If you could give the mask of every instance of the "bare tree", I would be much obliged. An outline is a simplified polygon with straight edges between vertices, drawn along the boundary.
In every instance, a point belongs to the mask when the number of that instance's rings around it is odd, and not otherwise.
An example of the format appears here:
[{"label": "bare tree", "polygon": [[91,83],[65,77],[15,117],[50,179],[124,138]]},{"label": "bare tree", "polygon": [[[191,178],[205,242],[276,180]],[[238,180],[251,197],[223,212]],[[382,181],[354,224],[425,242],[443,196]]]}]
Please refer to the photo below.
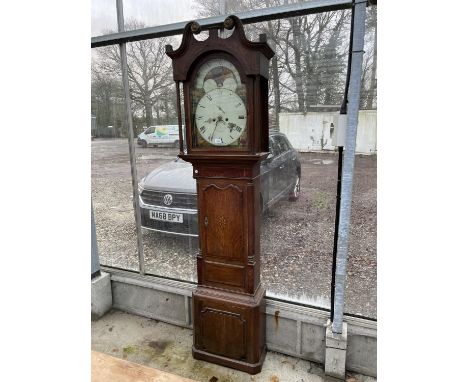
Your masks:
[{"label": "bare tree", "polygon": [[284,22],[283,34],[281,32],[279,47],[283,52],[279,57],[283,60],[285,69],[291,78],[289,86],[282,84],[295,91],[297,98],[297,110],[301,112],[311,111],[315,105],[324,104],[338,104],[341,99],[344,85],[346,65],[346,50],[342,47],[346,36],[346,24],[349,20],[349,11],[336,11],[313,15],[291,18]]},{"label": "bare tree", "polygon": [[122,86],[121,81],[120,81],[104,76],[93,68],[92,73],[91,102],[91,112],[96,118],[97,130],[102,132],[105,127],[112,126],[118,131],[120,131],[119,135],[123,135],[124,105]]},{"label": "bare tree", "polygon": [[[349,41],[350,10],[345,10],[336,11],[245,25],[246,34],[252,39],[257,38],[259,33],[266,33],[270,46],[277,52],[270,62],[270,110],[273,124],[277,121],[278,113],[282,111],[296,111],[305,112],[316,110],[316,105],[339,105],[342,100],[345,82]],[[226,0],[226,13],[235,13],[239,11],[282,5],[291,2],[288,0]],[[199,0],[197,7],[199,17],[206,17],[219,14],[219,0]]]},{"label": "bare tree", "polygon": [[369,91],[367,92],[366,103],[365,105],[366,109],[372,109],[375,101],[376,104],[376,98],[377,80],[376,76],[377,62],[377,6],[369,6],[367,13],[368,19],[367,26],[367,30],[369,30],[371,38],[370,37],[370,42],[372,45],[372,52],[368,55],[372,56],[372,66],[370,78]]},{"label": "bare tree", "polygon": [[[130,95],[133,102],[133,109],[135,113],[143,112],[145,120],[147,126],[153,125],[153,108],[159,98],[166,88],[172,85],[171,66],[168,58],[165,54],[165,45],[169,43],[169,38],[159,38],[132,42],[127,44],[127,51],[128,73],[130,89]],[[94,63],[95,70],[112,78],[120,77],[121,73],[120,60],[120,52],[118,46],[114,45],[100,48],[97,48],[97,58]],[[143,28],[145,24],[133,20],[126,24],[126,30]]]}]

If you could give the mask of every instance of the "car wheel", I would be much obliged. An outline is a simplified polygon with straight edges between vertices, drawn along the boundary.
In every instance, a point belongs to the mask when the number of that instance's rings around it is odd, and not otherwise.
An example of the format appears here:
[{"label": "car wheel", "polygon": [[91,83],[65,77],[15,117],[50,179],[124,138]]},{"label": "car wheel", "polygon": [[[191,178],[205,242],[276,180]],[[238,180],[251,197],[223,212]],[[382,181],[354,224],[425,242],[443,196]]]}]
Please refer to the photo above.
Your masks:
[{"label": "car wheel", "polygon": [[146,140],[142,140],[142,147],[145,148],[147,147],[147,143]]},{"label": "car wheel", "polygon": [[291,201],[297,201],[299,197],[300,191],[300,178],[299,174],[296,174],[292,191],[290,192],[289,199]]}]

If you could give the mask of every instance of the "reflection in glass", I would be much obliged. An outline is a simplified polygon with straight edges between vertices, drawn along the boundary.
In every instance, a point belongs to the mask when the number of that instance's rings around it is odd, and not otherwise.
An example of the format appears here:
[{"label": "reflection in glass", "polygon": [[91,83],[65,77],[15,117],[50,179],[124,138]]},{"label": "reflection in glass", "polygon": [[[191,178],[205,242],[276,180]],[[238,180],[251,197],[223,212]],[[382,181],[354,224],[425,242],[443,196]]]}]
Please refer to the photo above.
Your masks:
[{"label": "reflection in glass", "polygon": [[[261,243],[262,260],[261,271],[262,282],[269,296],[316,306],[329,307],[336,193],[337,155],[332,141],[334,116],[338,113],[344,91],[349,39],[350,10],[345,10],[248,25],[244,26],[251,39],[257,40],[259,33],[267,33],[268,43],[277,53],[270,63],[269,94],[269,111],[270,131],[284,133],[288,141],[272,139],[270,146],[271,157],[262,164],[263,173],[275,174],[262,185],[264,212],[262,218]],[[198,253],[196,194],[191,165],[176,159],[175,135],[166,141],[177,124],[175,87],[172,80],[171,63],[164,53],[163,45],[170,43],[176,48],[180,42],[180,36],[129,44],[129,69],[133,119],[135,128],[137,165],[141,182],[140,207],[147,210],[142,212],[143,224],[152,229],[143,229],[144,253],[149,273],[181,280],[196,281],[196,257]],[[347,312],[375,317],[376,309],[376,266],[375,231],[376,209],[375,184],[375,156],[356,157],[356,168],[348,267],[348,286],[345,298]],[[116,78],[120,75],[118,50],[107,48],[107,52],[93,54],[100,59],[93,71],[93,111],[101,134],[106,134],[116,142],[122,134],[119,130],[123,114]],[[366,45],[369,55],[364,61],[362,109],[376,109],[375,26],[373,10],[368,9],[368,31]],[[101,145],[93,151],[93,199],[95,194],[96,173],[122,175],[109,146]],[[290,155],[295,151],[300,163],[300,174],[292,168],[281,176],[278,157]],[[215,1],[196,2],[204,8],[196,16],[205,17],[219,15],[219,3]],[[131,197],[131,183],[128,177],[128,189],[108,181],[107,186],[115,193],[114,198]],[[138,259],[132,253],[115,247],[114,259]],[[199,96],[198,101],[209,92],[219,76],[213,74],[207,86]],[[102,234],[118,223],[109,219],[101,223]],[[136,254],[136,238],[130,234],[126,236]],[[357,147],[375,147],[375,142],[357,143]],[[143,26],[126,17],[127,25],[137,27]],[[163,202],[168,194],[172,196],[172,207]],[[147,72],[138,63],[145,60],[149,63]],[[271,1],[272,5],[282,5],[284,1]],[[360,129],[366,125],[360,115]],[[115,130],[103,130],[108,126],[116,126]],[[299,184],[295,182],[294,175],[300,175]],[[254,2],[232,2],[240,5]],[[236,81],[236,75],[232,72],[231,80]],[[358,131],[358,136],[370,136]],[[107,187],[103,180],[99,188]],[[231,10],[226,1],[227,14]]]},{"label": "reflection in glass", "polygon": [[[150,51],[144,58],[139,46],[134,46],[134,56],[129,56],[129,65],[135,74],[130,80],[130,86],[135,97],[132,107],[136,141],[135,146],[136,161],[139,177],[139,203],[142,220],[142,231],[146,273],[154,275],[188,281],[196,281],[196,256],[198,252],[198,228],[195,181],[192,176],[192,165],[177,158],[179,151],[179,129],[177,115],[176,88],[172,78],[172,69],[170,59],[164,54],[164,45],[170,43],[176,46],[180,43],[180,38],[146,40],[145,45]],[[147,68],[140,67],[139,62],[147,59]],[[145,93],[138,89],[145,88]],[[155,69],[145,71],[149,67]]]},{"label": "reflection in glass", "polygon": [[352,206],[348,246],[349,246],[346,292],[345,297],[345,312],[373,318],[377,318],[377,155],[357,155],[355,159],[355,170],[353,186]]},{"label": "reflection in glass", "polygon": [[116,4],[115,0],[91,0],[91,36],[98,36],[117,32],[117,19]]},{"label": "reflection in glass", "polygon": [[91,173],[92,197],[95,217],[99,256],[101,264],[126,269],[139,270],[135,221],[133,209],[130,162],[125,115],[125,107],[120,70],[116,64],[115,70],[111,71],[104,70],[103,61],[93,52],[91,87]]},{"label": "reflection in glass", "polygon": [[198,252],[198,223],[196,187],[191,164],[177,158],[178,150],[172,144],[161,142],[147,147],[139,146],[136,149],[138,173],[146,175],[139,182],[140,206],[142,221],[144,250],[146,269],[148,273],[171,278],[189,281],[196,281],[196,256]]},{"label": "reflection in glass", "polygon": [[123,0],[123,10],[125,22],[125,30],[133,29],[129,25],[134,22],[149,27],[174,23],[193,20],[195,18],[194,7],[195,0]]}]

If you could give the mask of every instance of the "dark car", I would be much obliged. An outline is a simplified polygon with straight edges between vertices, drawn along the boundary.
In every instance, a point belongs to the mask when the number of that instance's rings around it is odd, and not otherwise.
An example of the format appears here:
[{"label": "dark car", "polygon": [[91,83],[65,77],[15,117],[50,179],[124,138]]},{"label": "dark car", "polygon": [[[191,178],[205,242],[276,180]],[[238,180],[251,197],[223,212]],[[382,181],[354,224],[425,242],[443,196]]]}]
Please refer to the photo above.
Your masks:
[{"label": "dark car", "polygon": [[[196,180],[193,178],[192,165],[178,158],[155,169],[139,182],[139,203],[143,228],[166,233],[189,236],[198,236]],[[261,162],[261,200],[263,212],[270,208],[278,201],[287,198],[291,201],[295,201],[299,197],[301,173],[301,167],[296,150],[292,146],[284,134],[276,132],[269,135],[270,155]]]}]

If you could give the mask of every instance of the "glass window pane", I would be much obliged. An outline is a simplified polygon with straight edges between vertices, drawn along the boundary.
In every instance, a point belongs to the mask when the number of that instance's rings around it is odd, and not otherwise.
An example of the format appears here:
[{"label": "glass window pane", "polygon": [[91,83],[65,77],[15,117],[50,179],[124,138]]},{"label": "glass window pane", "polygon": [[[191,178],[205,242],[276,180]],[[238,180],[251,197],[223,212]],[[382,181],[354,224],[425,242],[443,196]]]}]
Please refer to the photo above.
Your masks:
[{"label": "glass window pane", "polygon": [[[270,45],[277,53],[270,62],[269,103],[270,134],[278,138],[270,139],[272,157],[262,164],[262,197],[264,209],[261,234],[262,282],[269,296],[326,308],[330,308],[330,298],[338,157],[332,138],[334,129],[333,123],[341,104],[345,86],[350,26],[350,10],[344,10],[247,25],[245,29],[250,39],[257,40],[259,33],[266,33]],[[144,253],[148,273],[171,278],[196,282],[196,258],[198,251],[196,192],[191,165],[177,159],[178,143],[177,128],[176,97],[170,59],[164,54],[164,46],[170,42],[176,49],[180,43],[180,36],[128,43],[129,71],[138,173],[141,184],[140,206],[142,213]],[[375,186],[375,156],[357,157],[348,269],[349,273],[345,308],[347,312],[375,317]],[[356,153],[375,154],[376,140],[375,110],[377,97],[373,92],[371,110],[361,111]],[[376,60],[371,54],[368,71],[363,76],[363,87],[376,90],[375,70],[371,67]],[[210,13],[203,14],[196,7],[196,15],[205,17],[218,14],[219,2],[201,2]],[[374,46],[371,36],[375,31],[368,26],[366,45]],[[360,108],[365,109],[370,96],[368,92]],[[107,74],[111,68],[102,65],[101,69]],[[143,68],[141,62],[151,63]]]},{"label": "glass window pane", "polygon": [[366,10],[366,19],[365,40],[363,60],[362,71],[362,84],[360,104],[360,110],[375,110],[377,107],[377,6],[373,5],[374,6],[368,6]]},{"label": "glass window pane", "polygon": [[172,75],[172,64],[165,52],[165,44],[172,44],[176,48],[180,43],[180,37],[170,37],[127,43],[130,92],[132,96],[132,110],[135,133],[135,151],[140,187],[140,196],[139,201],[142,220],[142,233],[146,272],[159,276],[188,281],[196,281],[196,256],[198,252],[198,226],[196,202],[196,188],[191,165],[177,158],[179,150],[179,136],[176,103],[176,89]]},{"label": "glass window pane", "polygon": [[116,0],[91,0],[91,36],[98,36],[107,34],[117,32],[118,26],[117,21],[116,4]]},{"label": "glass window pane", "polygon": [[377,155],[356,155],[355,162],[355,171],[353,185],[353,194],[350,227],[347,278],[345,297],[345,312],[360,315],[367,317],[377,318],[377,253],[376,249],[377,239]]},{"label": "glass window pane", "polygon": [[[269,179],[269,187],[264,187],[262,197],[267,202],[263,218],[261,245],[262,257],[262,281],[267,290],[267,295],[278,298],[326,308],[330,307],[331,280],[335,214],[336,188],[338,157],[331,140],[332,135],[331,126],[334,116],[339,110],[344,92],[349,36],[350,11],[346,10],[246,25],[245,30],[251,40],[258,40],[259,33],[266,33],[268,42],[276,54],[270,62],[270,77],[269,110],[270,132],[275,138],[272,149],[286,153],[278,159],[272,161],[266,166]],[[278,131],[284,134],[275,136]]]},{"label": "glass window pane", "polygon": [[196,18],[195,8],[195,0],[189,0],[123,0],[123,8],[125,24],[125,29],[129,30],[168,24],[185,21],[189,21]]},{"label": "glass window pane", "polygon": [[366,12],[365,52],[363,57],[361,98],[356,147],[355,170],[353,185],[353,198],[350,227],[347,284],[345,299],[345,312],[373,318],[377,318],[377,252],[376,248],[377,240],[377,161],[376,148],[377,126],[377,80],[376,76],[377,54],[376,40],[377,36],[377,6],[368,6]]},{"label": "glass window pane", "polygon": [[125,116],[125,109],[118,49],[117,45],[92,50],[91,104],[91,118],[92,122],[91,133],[92,194],[99,254],[101,264],[109,266],[133,270],[139,270],[136,233],[133,203],[133,196],[128,143]]},{"label": "glass window pane", "polygon": [[195,0],[194,3],[199,17],[207,17],[220,14],[220,10],[223,10],[222,14],[234,14],[240,12],[277,6],[299,2],[301,0],[199,0]]}]

